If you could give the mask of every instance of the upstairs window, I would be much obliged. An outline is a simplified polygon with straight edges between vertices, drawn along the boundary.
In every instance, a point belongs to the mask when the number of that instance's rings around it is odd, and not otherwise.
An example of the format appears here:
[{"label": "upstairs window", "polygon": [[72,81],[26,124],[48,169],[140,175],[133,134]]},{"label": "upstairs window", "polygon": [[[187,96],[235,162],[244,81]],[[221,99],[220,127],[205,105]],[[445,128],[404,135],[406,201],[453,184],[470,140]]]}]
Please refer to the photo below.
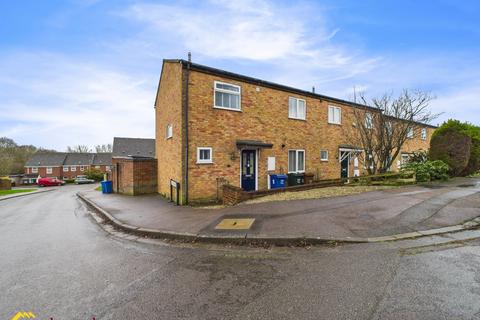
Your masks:
[{"label": "upstairs window", "polygon": [[371,113],[366,113],[365,116],[365,127],[368,129],[372,129],[373,127],[373,114]]},{"label": "upstairs window", "polygon": [[414,138],[414,129],[410,127],[409,126],[407,133],[407,138],[412,139]]},{"label": "upstairs window", "polygon": [[76,166],[71,166],[70,170],[73,172],[77,171],[76,170]]},{"label": "upstairs window", "polygon": [[214,107],[219,108],[237,111],[241,111],[241,90],[240,86],[214,81]]},{"label": "upstairs window", "polygon": [[329,106],[328,111],[328,123],[333,124],[341,124],[341,108],[339,107]]},{"label": "upstairs window", "polygon": [[69,171],[69,167],[67,166],[63,166],[63,172],[68,172]]},{"label": "upstairs window", "polygon": [[173,137],[173,126],[172,124],[168,124],[166,130],[166,138],[168,139]]},{"label": "upstairs window", "polygon": [[212,154],[212,148],[208,147],[201,147],[197,148],[197,164],[209,164],[213,163]]},{"label": "upstairs window", "polygon": [[52,170],[53,172],[52,167],[47,167],[46,170],[46,174],[52,174]]},{"label": "upstairs window", "polygon": [[289,118],[296,119],[305,120],[306,118],[306,104],[305,100],[291,97],[289,97]]},{"label": "upstairs window", "polygon": [[38,173],[38,167],[32,167],[31,170],[32,173]]},{"label": "upstairs window", "polygon": [[421,132],[421,139],[423,140],[427,140],[427,129],[425,128],[423,128]]},{"label": "upstairs window", "polygon": [[288,169],[289,173],[300,173],[305,172],[305,151],[303,150],[289,150],[288,159]]}]

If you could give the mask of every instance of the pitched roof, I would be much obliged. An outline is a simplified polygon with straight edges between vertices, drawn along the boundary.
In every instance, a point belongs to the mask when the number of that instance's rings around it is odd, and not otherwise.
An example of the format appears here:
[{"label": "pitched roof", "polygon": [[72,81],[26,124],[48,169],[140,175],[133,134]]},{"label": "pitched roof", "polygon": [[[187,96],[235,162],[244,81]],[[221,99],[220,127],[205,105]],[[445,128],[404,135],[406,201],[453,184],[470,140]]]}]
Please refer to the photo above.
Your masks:
[{"label": "pitched roof", "polygon": [[95,153],[94,156],[93,160],[92,165],[111,165],[112,163],[112,153]]},{"label": "pitched roof", "polygon": [[[374,111],[380,111],[378,108],[345,100],[324,95],[272,82],[223,70],[191,62],[181,59],[164,59],[162,63],[169,62],[178,63],[182,64],[182,67],[212,75],[216,75],[261,86],[280,90],[327,101],[348,105],[355,108],[366,109]],[[419,123],[428,127],[437,128],[437,127],[429,124]],[[157,106],[158,91],[157,93],[154,106]],[[157,91],[160,90],[161,74]],[[163,66],[162,71],[163,73]]]},{"label": "pitched roof", "polygon": [[135,156],[148,157],[155,158],[155,139],[134,138],[114,137],[113,146],[113,157],[120,157]]},{"label": "pitched roof", "polygon": [[62,166],[64,162],[67,155],[66,153],[37,153],[32,156],[27,162],[24,166]]},{"label": "pitched roof", "polygon": [[91,164],[93,160],[94,154],[90,153],[68,153],[63,165],[89,165]]}]

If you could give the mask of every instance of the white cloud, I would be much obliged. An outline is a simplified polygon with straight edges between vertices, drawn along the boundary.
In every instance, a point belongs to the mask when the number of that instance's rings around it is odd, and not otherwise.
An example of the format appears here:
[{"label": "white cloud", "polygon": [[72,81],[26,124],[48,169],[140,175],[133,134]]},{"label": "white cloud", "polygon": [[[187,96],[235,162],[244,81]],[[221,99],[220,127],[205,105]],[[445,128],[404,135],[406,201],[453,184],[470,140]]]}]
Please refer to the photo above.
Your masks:
[{"label": "white cloud", "polygon": [[67,145],[111,143],[114,136],[154,137],[154,113],[153,104],[155,85],[155,79],[146,76],[126,74],[77,59],[69,58],[56,54],[45,53],[29,54],[16,53],[10,56],[3,56],[0,63],[3,75],[0,79],[0,112],[3,124],[0,128],[0,136],[8,136],[22,143],[27,143],[50,148],[65,149]]}]

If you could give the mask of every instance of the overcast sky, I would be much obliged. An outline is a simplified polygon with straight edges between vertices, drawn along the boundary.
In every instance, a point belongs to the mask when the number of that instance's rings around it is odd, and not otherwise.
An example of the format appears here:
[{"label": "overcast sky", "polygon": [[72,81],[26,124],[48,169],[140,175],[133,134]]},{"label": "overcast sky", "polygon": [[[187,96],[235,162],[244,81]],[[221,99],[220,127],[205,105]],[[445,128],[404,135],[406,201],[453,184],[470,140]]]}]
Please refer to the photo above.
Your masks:
[{"label": "overcast sky", "polygon": [[22,144],[32,144],[61,151],[69,145],[82,144],[90,145],[111,143],[113,136],[154,137],[154,101],[163,58],[185,58],[190,50],[195,62],[308,90],[315,86],[317,92],[345,99],[351,99],[354,87],[372,96],[387,92],[397,93],[403,88],[420,89],[432,92],[436,97],[431,106],[434,111],[444,113],[435,124],[451,117],[480,124],[480,2],[463,0],[409,1],[328,0],[324,1],[242,1],[238,0],[186,1],[75,0],[50,1],[27,0],[23,1],[2,1],[0,5],[0,136],[7,136]]}]

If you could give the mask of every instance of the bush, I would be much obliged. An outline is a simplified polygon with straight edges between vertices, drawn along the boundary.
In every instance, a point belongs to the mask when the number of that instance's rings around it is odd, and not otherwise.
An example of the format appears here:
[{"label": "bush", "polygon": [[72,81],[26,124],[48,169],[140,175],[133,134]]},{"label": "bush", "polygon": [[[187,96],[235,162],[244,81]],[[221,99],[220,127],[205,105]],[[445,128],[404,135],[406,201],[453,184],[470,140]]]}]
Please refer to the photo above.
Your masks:
[{"label": "bush", "polygon": [[480,127],[467,123],[462,123],[456,120],[449,120],[436,130],[432,136],[430,151],[430,160],[441,160],[450,166],[450,174],[454,176],[468,176],[480,170]]},{"label": "bush", "polygon": [[90,169],[86,172],[86,176],[89,180],[90,179],[97,181],[102,181],[104,177],[104,173],[97,169]]},{"label": "bush", "polygon": [[414,171],[416,175],[417,182],[427,182],[437,180],[448,180],[449,176],[448,172],[450,171],[450,168],[445,162],[438,160],[435,161],[417,162],[406,164],[402,170],[407,171]]},{"label": "bush", "polygon": [[75,181],[75,179],[66,179],[63,181],[67,184],[73,184]]}]

